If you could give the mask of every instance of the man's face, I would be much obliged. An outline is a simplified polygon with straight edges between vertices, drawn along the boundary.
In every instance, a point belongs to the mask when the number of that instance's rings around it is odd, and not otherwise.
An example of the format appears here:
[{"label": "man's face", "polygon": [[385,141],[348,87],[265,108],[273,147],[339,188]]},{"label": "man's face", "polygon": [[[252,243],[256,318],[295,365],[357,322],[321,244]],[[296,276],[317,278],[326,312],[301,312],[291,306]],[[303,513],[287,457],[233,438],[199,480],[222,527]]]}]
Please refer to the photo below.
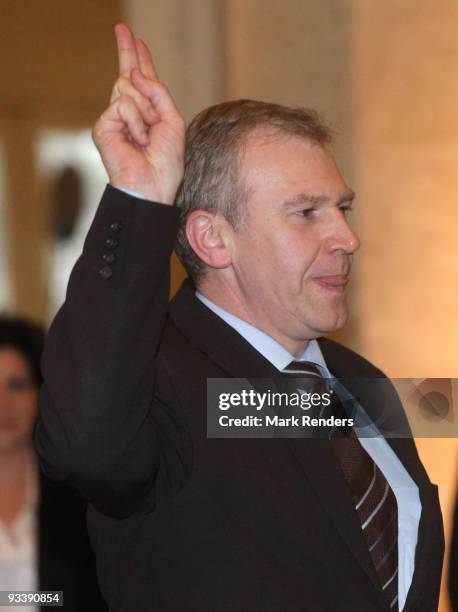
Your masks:
[{"label": "man's face", "polygon": [[271,335],[292,352],[298,351],[305,340],[315,338],[339,328],[345,323],[347,316],[345,293],[353,253],[359,246],[358,239],[345,218],[354,195],[345,183],[328,149],[296,137],[284,135],[271,135],[258,131],[249,136],[240,169],[240,175],[249,191],[246,220],[232,236],[232,263],[242,317]]}]

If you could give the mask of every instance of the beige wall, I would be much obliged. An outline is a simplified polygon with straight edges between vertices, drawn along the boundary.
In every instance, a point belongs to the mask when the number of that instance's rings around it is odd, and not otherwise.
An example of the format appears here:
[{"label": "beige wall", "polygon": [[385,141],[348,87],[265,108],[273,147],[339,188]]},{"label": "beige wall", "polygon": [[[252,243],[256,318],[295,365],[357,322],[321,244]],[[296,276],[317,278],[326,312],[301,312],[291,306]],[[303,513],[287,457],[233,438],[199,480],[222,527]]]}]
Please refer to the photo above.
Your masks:
[{"label": "beige wall", "polygon": [[458,226],[458,115],[456,111],[458,104],[458,5],[454,0],[435,2],[429,0],[355,2],[353,26],[354,34],[354,125],[356,182],[361,209],[359,225],[365,243],[359,259],[358,274],[361,280],[357,301],[360,329],[358,346],[394,376],[458,376],[458,243],[456,239]]}]

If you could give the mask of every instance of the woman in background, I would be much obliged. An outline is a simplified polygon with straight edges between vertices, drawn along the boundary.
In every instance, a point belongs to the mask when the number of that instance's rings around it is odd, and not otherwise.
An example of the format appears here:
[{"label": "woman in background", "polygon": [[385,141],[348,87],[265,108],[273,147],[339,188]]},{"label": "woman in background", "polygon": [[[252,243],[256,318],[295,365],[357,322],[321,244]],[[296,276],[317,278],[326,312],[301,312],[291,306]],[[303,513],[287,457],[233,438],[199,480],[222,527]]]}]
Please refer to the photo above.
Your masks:
[{"label": "woman in background", "polygon": [[[95,560],[89,544],[86,528],[86,502],[73,489],[49,480],[40,472],[33,448],[33,429],[37,415],[37,399],[41,378],[39,365],[44,336],[40,328],[21,319],[0,316],[0,569],[0,590],[20,590],[24,591],[51,590],[64,592],[64,610],[79,612],[86,611],[98,612],[107,610],[98,590],[95,573]],[[38,606],[27,610],[40,610]]]}]

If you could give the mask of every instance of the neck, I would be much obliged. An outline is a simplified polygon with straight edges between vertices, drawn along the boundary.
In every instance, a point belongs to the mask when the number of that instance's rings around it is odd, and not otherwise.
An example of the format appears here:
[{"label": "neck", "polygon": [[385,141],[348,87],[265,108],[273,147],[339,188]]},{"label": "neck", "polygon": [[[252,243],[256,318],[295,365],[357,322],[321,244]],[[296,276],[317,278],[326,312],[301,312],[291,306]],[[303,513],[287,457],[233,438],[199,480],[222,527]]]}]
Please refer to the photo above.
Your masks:
[{"label": "neck", "polygon": [[253,312],[241,298],[239,294],[233,290],[229,284],[222,283],[210,282],[203,280],[198,287],[198,291],[215,304],[226,311],[272,337],[295,358],[300,358],[308,345],[309,339],[296,339],[287,337],[276,329],[271,323],[265,313],[261,312]]}]

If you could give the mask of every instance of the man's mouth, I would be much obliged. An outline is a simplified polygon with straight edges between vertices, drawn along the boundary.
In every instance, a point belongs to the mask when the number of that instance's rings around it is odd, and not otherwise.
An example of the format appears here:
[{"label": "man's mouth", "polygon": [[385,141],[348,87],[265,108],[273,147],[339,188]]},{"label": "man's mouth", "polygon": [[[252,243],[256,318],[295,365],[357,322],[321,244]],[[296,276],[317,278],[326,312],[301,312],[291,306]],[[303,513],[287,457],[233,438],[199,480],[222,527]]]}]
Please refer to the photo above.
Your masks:
[{"label": "man's mouth", "polygon": [[319,277],[315,277],[314,280],[322,287],[326,289],[338,292],[343,292],[349,280],[349,274],[345,275],[331,275]]}]

